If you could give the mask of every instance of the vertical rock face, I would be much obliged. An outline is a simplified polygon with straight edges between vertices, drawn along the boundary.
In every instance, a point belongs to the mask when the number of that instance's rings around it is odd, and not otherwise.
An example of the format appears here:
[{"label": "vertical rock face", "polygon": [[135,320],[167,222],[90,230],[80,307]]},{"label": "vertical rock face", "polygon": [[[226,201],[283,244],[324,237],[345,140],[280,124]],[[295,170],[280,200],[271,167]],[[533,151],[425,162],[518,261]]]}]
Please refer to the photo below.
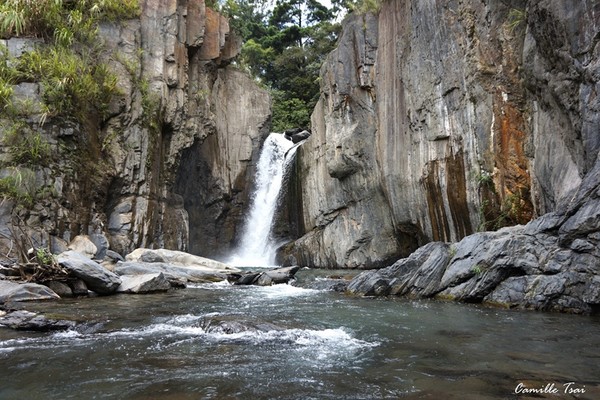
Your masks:
[{"label": "vertical rock face", "polygon": [[221,15],[205,6],[204,0],[140,0],[142,13],[139,19],[103,25],[99,33],[105,47],[104,54],[111,68],[117,75],[122,94],[112,101],[108,117],[99,123],[99,129],[53,120],[48,120],[42,129],[44,135],[59,152],[67,145],[72,152],[60,154],[60,161],[34,174],[41,186],[51,185],[56,191],[55,195],[37,202],[33,210],[13,209],[13,221],[23,221],[36,239],[36,245],[50,245],[55,242],[68,241],[78,234],[100,233],[106,235],[113,250],[126,253],[137,247],[159,247],[208,253],[212,244],[218,243],[220,248],[226,248],[233,239],[248,189],[246,176],[270,118],[270,99],[268,94],[254,84],[250,78],[229,66],[229,61],[239,52],[239,42],[230,31],[228,21]]},{"label": "vertical rock face", "polygon": [[567,8],[559,1],[427,1],[393,0],[384,2],[377,17],[368,14],[348,17],[338,47],[328,58],[321,71],[322,95],[312,117],[313,135],[300,151],[302,198],[305,234],[281,250],[282,260],[323,267],[376,267],[399,255],[405,255],[429,240],[456,241],[476,231],[526,222],[569,201],[594,162],[599,149],[598,96],[600,72],[598,39],[600,4],[586,0]]},{"label": "vertical rock face", "polygon": [[[126,251],[134,247],[162,247],[191,251],[199,254],[215,256],[215,249],[227,249],[235,234],[234,228],[241,216],[241,209],[247,197],[247,169],[264,133],[263,129],[270,119],[270,99],[267,93],[259,88],[245,75],[227,66],[229,60],[237,54],[236,39],[230,32],[227,20],[198,0],[168,2],[147,0],[143,7],[140,32],[142,74],[149,82],[150,92],[148,96],[159,100],[160,132],[149,132],[148,155],[144,157],[147,170],[141,173],[142,179],[131,179],[149,186],[149,199],[142,195],[141,207],[133,210],[133,223],[130,230],[120,229],[118,235],[123,236],[124,244],[116,243],[117,250]],[[132,196],[123,196],[109,213],[110,217],[123,215],[118,208],[123,204],[128,205]],[[136,205],[141,196],[135,196]]]},{"label": "vertical rock face", "polygon": [[198,141],[192,146],[184,150],[177,174],[174,190],[184,196],[184,208],[188,211],[190,231],[190,252],[210,257],[222,257],[228,255],[242,222],[242,212],[248,204],[249,186],[255,171],[254,167],[260,145],[269,132],[270,98],[266,92],[257,88],[242,72],[231,68],[226,68],[218,71],[211,95],[211,102],[214,108],[215,126],[216,132],[202,142]]}]

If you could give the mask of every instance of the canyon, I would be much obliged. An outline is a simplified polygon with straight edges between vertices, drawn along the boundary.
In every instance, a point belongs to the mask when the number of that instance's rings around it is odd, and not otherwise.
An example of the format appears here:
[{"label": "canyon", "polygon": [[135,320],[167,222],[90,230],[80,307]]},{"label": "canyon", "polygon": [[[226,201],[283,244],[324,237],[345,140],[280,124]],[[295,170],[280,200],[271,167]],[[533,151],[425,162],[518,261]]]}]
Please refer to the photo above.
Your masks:
[{"label": "canyon", "polygon": [[[554,0],[497,2],[477,0],[427,1],[394,0],[382,2],[380,12],[348,15],[336,48],[321,67],[321,95],[312,116],[311,137],[298,149],[296,162],[274,229],[277,239],[288,241],[278,251],[279,264],[321,268],[374,269],[418,259],[411,272],[396,268],[408,280],[417,277],[426,261],[417,249],[431,242],[465,243],[465,247],[433,244],[443,259],[430,278],[442,278],[458,254],[463,261],[442,285],[391,282],[390,269],[350,284],[356,294],[404,294],[447,297],[480,302],[508,278],[531,296],[544,295],[538,280],[553,276],[564,278],[552,304],[499,293],[489,299],[512,306],[590,312],[600,303],[598,154],[600,147],[600,6],[596,1],[584,0],[571,7]],[[235,65],[240,43],[226,18],[206,6],[203,0],[176,1],[143,0],[141,18],[101,25],[104,57],[118,77],[121,94],[112,99],[107,116],[95,126],[54,118],[41,122],[32,115],[24,122],[41,133],[55,156],[44,165],[2,169],[2,178],[18,173],[21,184],[35,195],[33,207],[25,207],[8,198],[0,206],[0,239],[3,255],[10,254],[14,241],[25,236],[32,245],[62,252],[77,235],[87,235],[98,245],[124,255],[139,247],[175,249],[222,260],[238,245],[251,197],[259,151],[270,130],[271,96]],[[41,94],[39,85],[30,82],[18,84],[14,96],[36,104]],[[12,38],[3,41],[13,58],[33,47],[38,39]],[[527,260],[538,240],[542,244],[531,265],[517,267],[502,257],[508,251]],[[506,234],[523,239],[505,245]],[[499,251],[480,260],[490,247]],[[575,296],[581,303],[562,300]],[[494,282],[481,286],[486,276]],[[359,286],[367,281],[381,286]],[[0,152],[6,160],[7,145]]]}]

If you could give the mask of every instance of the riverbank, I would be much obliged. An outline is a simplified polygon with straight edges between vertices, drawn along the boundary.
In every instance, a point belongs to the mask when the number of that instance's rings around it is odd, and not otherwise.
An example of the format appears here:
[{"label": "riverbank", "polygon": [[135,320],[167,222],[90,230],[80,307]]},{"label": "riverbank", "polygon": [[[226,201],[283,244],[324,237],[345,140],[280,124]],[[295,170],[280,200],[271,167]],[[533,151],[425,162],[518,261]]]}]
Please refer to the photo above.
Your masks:
[{"label": "riverbank", "polygon": [[[596,399],[600,394],[597,337],[598,317],[502,310],[450,302],[396,298],[374,299],[346,296],[328,289],[335,282],[326,276],[355,272],[302,269],[296,275],[295,285],[237,286],[224,283],[189,284],[187,289],[143,295],[119,295],[90,298],[69,298],[56,302],[27,303],[31,311],[79,321],[79,328],[56,333],[37,333],[0,330],[0,361],[4,377],[0,395],[4,399],[91,398],[101,393],[104,399],[189,399],[248,398],[391,399],[395,398],[494,399],[516,398],[515,389],[520,382],[530,388],[552,383],[561,389],[564,383],[573,382],[587,391],[579,399]],[[226,331],[224,325],[269,326],[266,330]],[[561,393],[561,400],[575,398]]]}]

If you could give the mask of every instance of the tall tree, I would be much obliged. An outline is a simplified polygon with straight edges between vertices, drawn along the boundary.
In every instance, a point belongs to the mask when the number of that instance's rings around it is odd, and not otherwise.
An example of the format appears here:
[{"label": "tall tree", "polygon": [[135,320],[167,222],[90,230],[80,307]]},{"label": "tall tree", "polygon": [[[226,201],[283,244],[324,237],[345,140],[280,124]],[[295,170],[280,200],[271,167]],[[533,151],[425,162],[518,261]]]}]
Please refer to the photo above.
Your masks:
[{"label": "tall tree", "polygon": [[319,95],[318,77],[320,66],[326,56],[334,47],[340,28],[339,24],[335,23],[336,12],[315,0],[277,0],[272,10],[266,6],[269,0],[227,0],[223,9],[231,17],[233,25],[244,41],[240,61],[241,65],[272,90],[274,99],[273,116],[273,129],[279,131],[294,127],[309,127],[310,115]]}]

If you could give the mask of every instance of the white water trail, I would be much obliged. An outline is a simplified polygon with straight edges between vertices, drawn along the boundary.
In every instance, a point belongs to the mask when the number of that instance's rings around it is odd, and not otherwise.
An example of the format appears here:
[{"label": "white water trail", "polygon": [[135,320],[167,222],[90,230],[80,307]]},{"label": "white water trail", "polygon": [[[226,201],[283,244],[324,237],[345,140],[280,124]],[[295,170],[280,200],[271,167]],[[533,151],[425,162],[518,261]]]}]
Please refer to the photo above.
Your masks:
[{"label": "white water trail", "polygon": [[258,161],[255,181],[255,189],[250,206],[249,214],[245,222],[239,247],[228,263],[237,266],[267,267],[273,265],[275,261],[276,244],[272,240],[271,235],[274,219],[287,168],[291,165],[298,145],[294,145],[291,141],[286,139],[283,134],[271,133],[266,139]]}]

